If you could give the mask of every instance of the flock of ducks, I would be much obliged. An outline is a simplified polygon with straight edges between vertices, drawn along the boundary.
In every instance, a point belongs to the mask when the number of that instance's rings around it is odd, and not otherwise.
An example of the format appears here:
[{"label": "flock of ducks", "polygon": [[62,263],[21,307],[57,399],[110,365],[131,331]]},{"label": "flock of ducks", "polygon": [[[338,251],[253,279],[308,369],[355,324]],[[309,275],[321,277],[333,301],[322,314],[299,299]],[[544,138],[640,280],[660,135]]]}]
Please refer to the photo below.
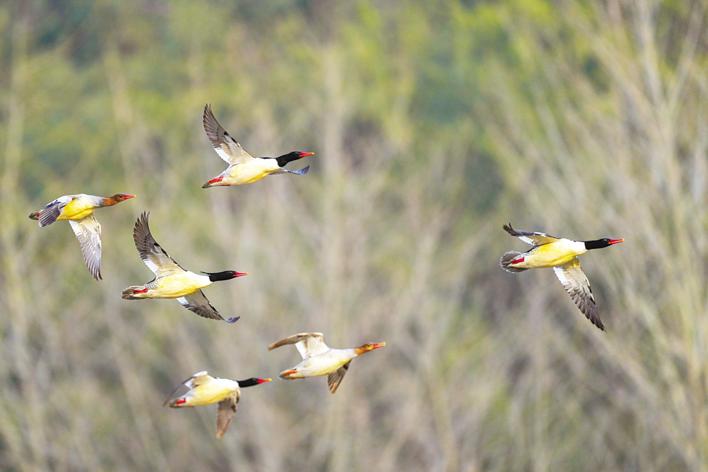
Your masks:
[{"label": "flock of ducks", "polygon": [[[218,281],[224,281],[248,275],[235,270],[196,273],[183,268],[157,243],[149,227],[149,213],[143,212],[134,224],[133,239],[141,259],[155,277],[145,284],[127,287],[122,293],[122,298],[128,300],[157,299],[176,299],[183,307],[204,318],[235,323],[240,317],[224,318],[208,300],[202,289]],[[509,223],[503,229],[533,247],[525,252],[509,251],[500,258],[500,266],[509,273],[538,268],[552,268],[566,291],[583,314],[598,328],[605,330],[589,282],[581,268],[578,257],[589,250],[607,247],[625,240],[607,238],[585,241],[577,241],[537,232],[516,231]],[[314,155],[313,152],[293,151],[277,157],[252,157],[220,124],[214,116],[210,105],[206,105],[203,112],[203,128],[215,151],[229,165],[222,173],[206,182],[202,187],[234,186],[254,183],[272,174],[306,175],[310,166],[297,170],[285,169],[288,163]],[[113,206],[136,196],[122,193],[107,197],[79,194],[61,196],[28,216],[44,227],[58,221],[68,221],[79,242],[86,266],[94,279],[101,280],[101,226],[93,214],[96,209]],[[331,348],[325,343],[323,334],[318,332],[305,332],[292,335],[271,344],[267,349],[272,350],[285,345],[294,344],[302,359],[300,363],[279,373],[282,379],[289,380],[326,376],[329,389],[332,394],[336,392],[354,358],[386,346],[385,342],[367,343],[355,348]],[[270,382],[270,378],[251,378],[240,380],[213,377],[201,370],[179,384],[163,404],[175,408],[180,408],[218,404],[216,437],[222,437],[230,425],[240,398],[240,389]]]}]

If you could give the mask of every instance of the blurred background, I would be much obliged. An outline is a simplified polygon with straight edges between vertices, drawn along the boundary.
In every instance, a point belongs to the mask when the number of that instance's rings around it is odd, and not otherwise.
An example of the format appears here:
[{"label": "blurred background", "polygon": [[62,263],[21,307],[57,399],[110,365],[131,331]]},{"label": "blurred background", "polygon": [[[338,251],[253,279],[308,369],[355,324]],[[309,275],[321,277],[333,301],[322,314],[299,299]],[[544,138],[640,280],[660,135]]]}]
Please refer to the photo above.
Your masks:
[{"label": "blurred background", "polygon": [[[708,469],[708,159],[706,3],[700,0],[318,1],[38,1],[4,1],[0,6],[0,382],[0,470],[327,470],[541,471],[552,470],[698,471]],[[526,246],[501,230],[508,220],[517,227],[580,239],[624,236],[626,243],[582,258],[608,331],[600,332],[575,308],[550,270],[508,275],[497,267],[501,253]],[[250,276],[210,287],[205,293],[224,315],[243,317],[235,326],[200,319],[169,300],[123,301],[122,288],[152,279],[132,244],[132,223],[142,210],[150,211],[154,236],[179,263],[196,271],[241,270]],[[203,104],[211,102],[218,120],[254,155],[279,155],[294,149],[317,152],[308,176],[273,176],[251,186],[203,190],[201,184],[224,168],[200,126]],[[40,229],[26,215],[61,194],[107,194],[134,193],[139,197],[96,214],[103,227],[103,282],[93,281],[84,265],[76,239],[66,222]],[[324,331],[329,345],[342,348],[385,339],[388,347],[355,361],[336,395],[329,394],[324,378],[285,383],[276,374],[300,361],[294,348],[267,352],[267,344],[297,331]],[[244,390],[237,416],[223,440],[214,439],[216,406],[179,411],[160,406],[177,383],[202,368],[221,378],[274,377],[274,383]]]}]

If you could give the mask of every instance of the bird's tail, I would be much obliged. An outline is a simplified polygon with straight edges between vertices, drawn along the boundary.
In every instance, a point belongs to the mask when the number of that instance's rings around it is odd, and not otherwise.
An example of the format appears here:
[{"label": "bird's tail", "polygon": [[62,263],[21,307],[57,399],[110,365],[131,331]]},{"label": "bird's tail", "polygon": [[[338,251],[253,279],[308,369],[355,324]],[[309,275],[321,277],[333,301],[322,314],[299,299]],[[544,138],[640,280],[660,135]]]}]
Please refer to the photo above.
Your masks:
[{"label": "bird's tail", "polygon": [[509,251],[502,256],[500,260],[500,264],[501,268],[507,271],[512,273],[519,272],[528,270],[524,268],[520,268],[510,267],[510,263],[523,253],[515,251]]},{"label": "bird's tail", "polygon": [[138,286],[132,286],[123,290],[121,295],[123,299],[132,300],[137,299],[141,299],[146,298],[137,295],[147,293],[148,289],[144,287]]},{"label": "bird's tail", "polygon": [[29,214],[29,218],[33,220],[38,220],[40,215],[41,211],[35,211]]}]

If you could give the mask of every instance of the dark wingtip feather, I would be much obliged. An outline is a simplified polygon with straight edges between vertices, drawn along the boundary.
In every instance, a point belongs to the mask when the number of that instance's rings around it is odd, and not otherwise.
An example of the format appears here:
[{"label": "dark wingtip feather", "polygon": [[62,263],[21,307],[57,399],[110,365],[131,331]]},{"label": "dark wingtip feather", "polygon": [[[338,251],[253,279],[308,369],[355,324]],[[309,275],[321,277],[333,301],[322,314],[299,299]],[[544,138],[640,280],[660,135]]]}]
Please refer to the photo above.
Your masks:
[{"label": "dark wingtip feather", "polygon": [[515,236],[517,235],[517,231],[513,229],[513,228],[510,222],[508,223],[503,225],[503,229],[508,233],[513,236]]},{"label": "dark wingtip feather", "polygon": [[602,331],[604,332],[606,331],[604,325],[602,321],[599,317],[595,317],[593,318],[589,318],[589,319],[593,325],[594,325]]},{"label": "dark wingtip feather", "polygon": [[232,324],[236,323],[240,318],[240,316],[234,316],[236,317],[231,317],[224,320],[227,322],[227,323]]},{"label": "dark wingtip feather", "polygon": [[137,230],[139,226],[146,225],[144,226],[149,226],[149,217],[150,213],[147,211],[143,211],[139,216],[134,226],[134,231],[136,231]]},{"label": "dark wingtip feather", "polygon": [[146,237],[150,234],[149,223],[149,217],[150,213],[147,211],[143,211],[136,220],[134,227],[133,233],[133,237],[136,248],[142,257],[142,251],[145,250],[145,241]]}]

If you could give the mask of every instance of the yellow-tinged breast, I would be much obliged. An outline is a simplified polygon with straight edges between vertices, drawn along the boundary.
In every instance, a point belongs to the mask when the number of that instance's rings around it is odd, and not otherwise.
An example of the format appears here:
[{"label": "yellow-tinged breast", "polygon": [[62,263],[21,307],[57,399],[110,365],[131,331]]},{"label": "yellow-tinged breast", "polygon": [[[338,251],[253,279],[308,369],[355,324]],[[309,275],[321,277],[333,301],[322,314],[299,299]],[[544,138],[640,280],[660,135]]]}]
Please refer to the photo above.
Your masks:
[{"label": "yellow-tinged breast", "polygon": [[523,265],[516,265],[519,267],[531,268],[550,267],[558,266],[568,263],[577,256],[586,252],[583,244],[575,241],[562,239],[555,242],[540,246],[532,250],[530,254],[526,256]]},{"label": "yellow-tinged breast", "polygon": [[276,160],[272,159],[254,159],[246,163],[237,165],[232,167],[227,178],[224,180],[229,182],[232,185],[238,185],[254,183],[264,178],[280,168],[279,167]]},{"label": "yellow-tinged breast", "polygon": [[333,349],[323,354],[311,357],[305,360],[295,368],[306,376],[322,376],[335,372],[341,367],[348,362],[355,356],[345,350]]},{"label": "yellow-tinged breast", "polygon": [[225,382],[221,381],[227,379],[216,379],[203,385],[196,387],[191,391],[186,405],[191,406],[202,406],[217,403],[233,395],[238,387],[236,383],[231,381]]},{"label": "yellow-tinged breast", "polygon": [[160,278],[155,282],[155,286],[149,291],[153,298],[176,298],[188,295],[211,284],[211,282],[207,276],[198,275],[191,272],[186,271],[180,273],[164,276]]},{"label": "yellow-tinged breast", "polygon": [[92,214],[96,207],[93,203],[82,198],[76,198],[63,207],[62,211],[57,219],[60,220],[80,220]]}]

